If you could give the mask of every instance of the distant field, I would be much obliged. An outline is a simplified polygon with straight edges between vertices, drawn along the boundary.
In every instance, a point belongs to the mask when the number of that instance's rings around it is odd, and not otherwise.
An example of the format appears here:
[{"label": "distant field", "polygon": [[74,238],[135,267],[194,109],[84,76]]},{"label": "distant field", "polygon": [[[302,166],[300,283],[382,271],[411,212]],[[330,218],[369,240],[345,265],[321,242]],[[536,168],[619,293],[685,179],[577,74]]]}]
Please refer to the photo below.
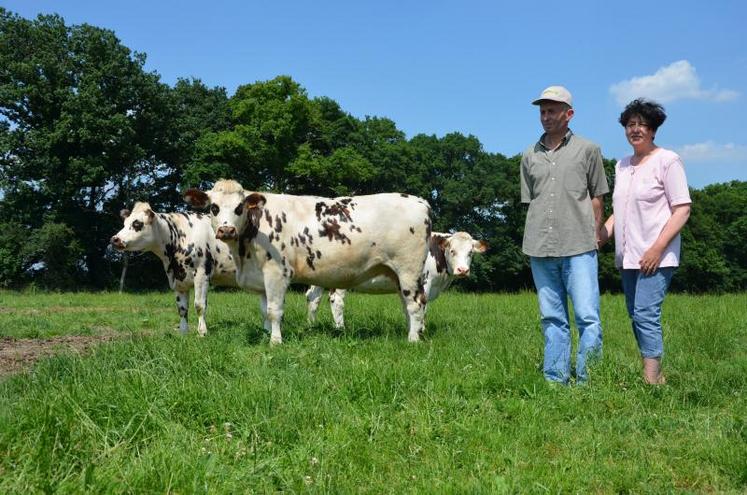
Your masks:
[{"label": "distant field", "polygon": [[263,493],[275,491],[325,493],[546,493],[692,492],[745,493],[747,481],[747,295],[703,296],[670,295],[664,305],[667,386],[652,388],[641,384],[639,360],[621,296],[603,296],[604,357],[587,386],[559,389],[546,386],[540,372],[542,343],[534,295],[479,295],[447,293],[429,308],[426,341],[415,345],[407,343],[404,319],[396,296],[348,295],[346,332],[334,330],[327,302],[319,309],[320,323],[307,326],[303,294],[288,295],[282,346],[271,348],[262,332],[256,296],[236,292],[210,293],[207,338],[196,337],[194,311],[190,307],[190,335],[180,337],[173,294],[44,294],[0,292],[0,407],[0,493]]}]

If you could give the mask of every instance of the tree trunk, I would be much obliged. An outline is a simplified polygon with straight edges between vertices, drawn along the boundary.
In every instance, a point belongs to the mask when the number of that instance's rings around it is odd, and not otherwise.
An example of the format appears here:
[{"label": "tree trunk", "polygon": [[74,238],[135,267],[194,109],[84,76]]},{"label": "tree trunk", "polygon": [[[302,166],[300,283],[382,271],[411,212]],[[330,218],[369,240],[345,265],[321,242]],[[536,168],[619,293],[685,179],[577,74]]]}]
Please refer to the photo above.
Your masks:
[{"label": "tree trunk", "polygon": [[124,289],[125,280],[129,262],[129,253],[125,252],[123,254],[123,263],[122,268],[119,285],[119,293],[122,293]]}]

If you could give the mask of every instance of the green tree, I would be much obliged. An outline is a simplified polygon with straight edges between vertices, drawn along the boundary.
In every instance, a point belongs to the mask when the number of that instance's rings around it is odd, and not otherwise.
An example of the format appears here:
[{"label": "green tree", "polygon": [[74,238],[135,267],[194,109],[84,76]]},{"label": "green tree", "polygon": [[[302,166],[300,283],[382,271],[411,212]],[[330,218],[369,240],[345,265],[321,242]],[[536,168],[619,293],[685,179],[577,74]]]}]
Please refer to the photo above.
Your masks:
[{"label": "green tree", "polygon": [[41,16],[31,21],[0,10],[0,115],[5,124],[0,129],[0,187],[3,193],[1,211],[4,217],[33,230],[49,223],[66,225],[75,234],[71,240],[82,246],[81,269],[91,287],[109,284],[106,256],[107,241],[117,222],[106,210],[114,197],[118,202],[135,191],[146,191],[151,184],[148,178],[159,174],[159,162],[154,151],[162,140],[164,107],[168,97],[167,88],[158,82],[158,75],[143,72],[144,55],[130,52],[110,31],[86,25],[68,27],[58,15]]}]

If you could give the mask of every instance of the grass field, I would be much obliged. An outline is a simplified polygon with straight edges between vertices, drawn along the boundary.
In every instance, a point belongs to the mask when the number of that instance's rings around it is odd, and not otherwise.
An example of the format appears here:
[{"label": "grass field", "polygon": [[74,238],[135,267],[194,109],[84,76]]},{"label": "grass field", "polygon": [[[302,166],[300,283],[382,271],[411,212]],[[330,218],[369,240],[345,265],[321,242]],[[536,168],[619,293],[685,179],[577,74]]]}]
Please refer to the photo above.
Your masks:
[{"label": "grass field", "polygon": [[540,373],[542,341],[534,295],[478,295],[447,293],[429,308],[426,341],[409,345],[398,300],[393,296],[348,295],[346,332],[334,330],[326,301],[315,326],[306,325],[303,295],[290,294],[286,306],[283,346],[271,348],[262,332],[256,296],[235,292],[211,293],[206,339],[196,337],[194,311],[190,313],[190,334],[183,338],[176,333],[178,319],[171,294],[43,294],[0,292],[0,337],[6,349],[19,339],[79,336],[106,340],[84,352],[64,352],[39,360],[32,369],[0,376],[0,493],[265,493],[278,491],[324,493],[620,493],[745,493],[747,484],[747,295],[701,296],[669,295],[664,307],[667,386],[653,387],[642,385],[639,360],[621,296],[603,296],[604,358],[585,387],[550,388]]}]

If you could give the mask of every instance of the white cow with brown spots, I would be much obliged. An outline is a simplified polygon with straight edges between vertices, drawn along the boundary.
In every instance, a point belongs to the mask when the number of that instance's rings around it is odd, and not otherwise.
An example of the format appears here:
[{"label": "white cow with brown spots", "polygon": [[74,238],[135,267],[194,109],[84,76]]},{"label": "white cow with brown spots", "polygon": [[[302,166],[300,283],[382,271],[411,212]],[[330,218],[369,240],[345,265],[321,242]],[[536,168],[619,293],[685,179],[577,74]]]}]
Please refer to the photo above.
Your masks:
[{"label": "white cow with brown spots", "polygon": [[185,201],[197,208],[209,208],[215,235],[229,246],[237,266],[237,282],[242,287],[248,287],[259,277],[263,278],[267,302],[267,316],[271,329],[271,343],[281,343],[281,324],[285,294],[291,282],[296,282],[330,288],[350,288],[382,275],[400,287],[400,297],[408,317],[410,341],[418,341],[424,326],[424,316],[427,299],[423,286],[422,271],[428,249],[427,241],[430,236],[430,208],[427,202],[417,197],[394,193],[352,197],[331,198],[250,192],[233,180],[220,180],[209,192],[192,189],[185,192]]},{"label": "white cow with brown spots", "polygon": [[[468,232],[444,233],[433,232],[429,241],[429,252],[424,265],[423,272],[424,288],[429,304],[435,300],[441,293],[447,289],[455,278],[462,278],[469,275],[473,253],[484,253],[488,246],[483,240],[475,240]],[[353,288],[357,292],[373,294],[396,293],[398,288],[387,277],[377,277]],[[347,291],[343,289],[329,289],[329,297],[334,321],[337,328],[344,328],[344,299]],[[324,289],[318,286],[311,286],[306,293],[308,305],[308,317],[310,324],[315,321],[316,313],[322,297]]]},{"label": "white cow with brown spots", "polygon": [[161,259],[168,279],[169,285],[176,293],[177,308],[180,316],[180,331],[185,334],[188,330],[188,296],[190,289],[194,286],[194,305],[198,318],[198,334],[203,337],[207,331],[205,316],[207,308],[207,295],[209,282],[215,285],[236,287],[235,266],[229,247],[215,237],[209,216],[197,213],[155,213],[147,202],[137,202],[131,211],[122,209],[121,214],[125,226],[109,240],[114,248],[121,251],[150,251]]}]

